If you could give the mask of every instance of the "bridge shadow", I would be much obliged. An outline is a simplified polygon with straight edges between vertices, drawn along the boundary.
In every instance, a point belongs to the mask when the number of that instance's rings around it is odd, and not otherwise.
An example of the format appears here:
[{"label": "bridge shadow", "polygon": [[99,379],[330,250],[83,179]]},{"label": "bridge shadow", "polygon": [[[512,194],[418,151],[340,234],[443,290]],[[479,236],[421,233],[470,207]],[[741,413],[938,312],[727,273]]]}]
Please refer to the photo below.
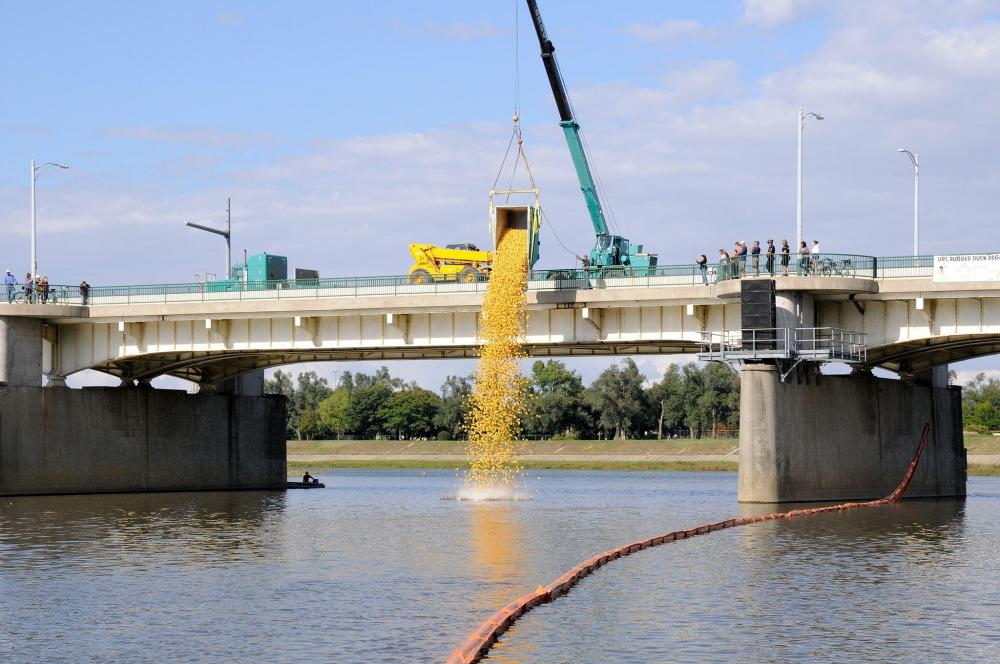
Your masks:
[{"label": "bridge shadow", "polygon": [[286,497],[284,492],[249,491],[217,491],[48,496],[31,496],[0,498],[0,544],[9,551],[19,551],[18,559],[24,564],[64,565],[74,557],[105,559],[108,548],[118,551],[117,563],[143,565],[145,559],[162,557],[165,548],[180,547],[194,558],[201,556],[229,558],[233,555],[256,557],[260,534],[271,517],[285,511]]}]

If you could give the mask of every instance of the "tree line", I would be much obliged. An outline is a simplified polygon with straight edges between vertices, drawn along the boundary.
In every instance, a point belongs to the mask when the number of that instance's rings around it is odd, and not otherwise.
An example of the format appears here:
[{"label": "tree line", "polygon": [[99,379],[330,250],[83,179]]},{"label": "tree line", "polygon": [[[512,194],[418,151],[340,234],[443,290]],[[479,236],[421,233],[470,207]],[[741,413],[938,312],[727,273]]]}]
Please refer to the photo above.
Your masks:
[{"label": "tree line", "polygon": [[[606,369],[587,387],[579,374],[558,360],[534,361],[524,383],[526,407],[522,422],[525,435],[530,438],[608,439],[718,436],[721,431],[738,427],[739,379],[731,369],[719,363],[670,365],[660,380],[649,384],[630,358]],[[384,365],[373,374],[343,372],[334,386],[311,370],[297,375],[279,369],[265,383],[265,392],[285,396],[288,406],[287,433],[288,439],[374,438],[464,440],[464,423],[473,386],[472,376],[448,376],[437,393],[392,376]]]},{"label": "tree line", "polygon": [[963,387],[962,401],[963,409],[963,422],[966,429],[983,433],[1000,430],[1000,379],[993,377],[988,377],[983,373],[979,373],[972,381]]}]

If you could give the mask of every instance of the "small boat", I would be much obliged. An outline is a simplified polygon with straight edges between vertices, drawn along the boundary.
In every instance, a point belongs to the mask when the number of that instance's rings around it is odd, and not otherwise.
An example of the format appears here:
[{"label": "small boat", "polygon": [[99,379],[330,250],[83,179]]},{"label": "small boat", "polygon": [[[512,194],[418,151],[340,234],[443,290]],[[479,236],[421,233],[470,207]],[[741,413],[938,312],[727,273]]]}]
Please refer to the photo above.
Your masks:
[{"label": "small boat", "polygon": [[287,481],[287,489],[310,489],[325,488],[325,484],[317,482],[316,483],[312,482],[292,481]]}]

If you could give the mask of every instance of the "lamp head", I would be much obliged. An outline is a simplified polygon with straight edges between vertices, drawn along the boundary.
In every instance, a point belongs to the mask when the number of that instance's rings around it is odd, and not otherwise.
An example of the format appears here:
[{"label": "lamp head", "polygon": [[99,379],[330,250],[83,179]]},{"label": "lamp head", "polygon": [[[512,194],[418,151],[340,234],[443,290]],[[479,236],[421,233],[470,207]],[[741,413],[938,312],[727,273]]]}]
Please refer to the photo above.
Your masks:
[{"label": "lamp head", "polygon": [[820,121],[824,120],[824,116],[821,114],[815,114],[815,118]]},{"label": "lamp head", "polygon": [[907,152],[907,150],[903,148],[898,148],[897,152],[902,153]]},{"label": "lamp head", "polygon": [[66,170],[68,170],[70,167],[68,165],[60,164],[55,164],[60,168]]}]

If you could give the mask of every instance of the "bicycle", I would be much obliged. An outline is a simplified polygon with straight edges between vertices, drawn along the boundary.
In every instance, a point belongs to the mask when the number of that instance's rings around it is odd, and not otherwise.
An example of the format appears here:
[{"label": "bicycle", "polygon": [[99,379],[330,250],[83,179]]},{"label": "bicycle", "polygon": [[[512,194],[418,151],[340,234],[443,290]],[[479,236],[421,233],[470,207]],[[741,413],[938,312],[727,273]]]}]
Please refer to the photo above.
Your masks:
[{"label": "bicycle", "polygon": [[831,258],[822,258],[819,262],[817,270],[820,276],[838,276],[851,278],[855,276],[855,269],[851,259],[845,259],[837,261]]}]

